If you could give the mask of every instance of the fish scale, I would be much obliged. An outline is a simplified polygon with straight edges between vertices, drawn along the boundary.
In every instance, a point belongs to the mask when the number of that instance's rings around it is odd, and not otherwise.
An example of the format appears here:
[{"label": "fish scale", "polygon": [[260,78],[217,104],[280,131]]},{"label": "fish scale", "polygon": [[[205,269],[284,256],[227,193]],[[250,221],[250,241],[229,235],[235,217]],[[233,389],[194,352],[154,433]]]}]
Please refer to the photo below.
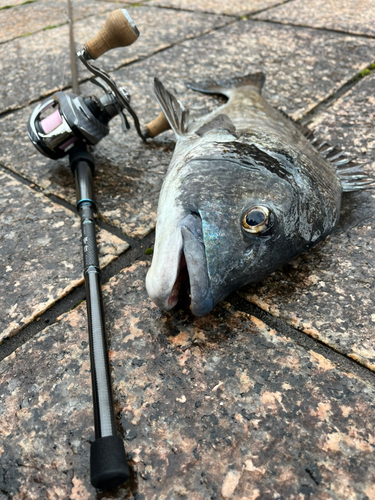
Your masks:
[{"label": "fish scale", "polygon": [[333,147],[315,137],[311,131],[297,126],[285,115],[271,107],[260,95],[265,75],[258,73],[217,82],[212,80],[197,84],[188,84],[191,89],[211,94],[222,94],[228,98],[227,102],[214,111],[193,121],[187,110],[156,78],[154,84],[155,95],[177,139],[176,147],[160,193],[153,260],[146,279],[146,288],[151,299],[162,309],[169,310],[177,303],[179,287],[186,272],[189,276],[192,314],[205,315],[221,300],[241,286],[258,282],[299,254],[315,245],[331,232],[339,218],[342,191],[362,189],[373,183],[357,164]]}]

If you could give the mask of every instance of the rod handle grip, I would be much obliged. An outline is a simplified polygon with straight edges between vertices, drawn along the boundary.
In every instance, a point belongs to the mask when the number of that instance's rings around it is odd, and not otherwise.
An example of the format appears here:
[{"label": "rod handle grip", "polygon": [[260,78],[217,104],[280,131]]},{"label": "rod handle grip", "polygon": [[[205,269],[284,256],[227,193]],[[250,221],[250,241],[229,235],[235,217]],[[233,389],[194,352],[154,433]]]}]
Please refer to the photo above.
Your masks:
[{"label": "rod handle grip", "polygon": [[124,9],[117,9],[110,14],[101,30],[84,45],[92,60],[96,59],[113,48],[129,46],[137,40],[139,32],[127,11]]},{"label": "rod handle grip", "polygon": [[167,119],[162,111],[161,111],[157,117],[146,125],[145,135],[152,138],[155,137],[161,133],[171,128],[171,127]]}]

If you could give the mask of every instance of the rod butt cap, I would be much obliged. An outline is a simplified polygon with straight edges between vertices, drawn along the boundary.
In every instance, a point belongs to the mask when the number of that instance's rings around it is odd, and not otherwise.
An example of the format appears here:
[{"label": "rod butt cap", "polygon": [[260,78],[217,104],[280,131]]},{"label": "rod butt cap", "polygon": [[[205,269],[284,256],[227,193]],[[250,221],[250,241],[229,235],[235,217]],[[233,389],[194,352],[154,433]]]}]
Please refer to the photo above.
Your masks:
[{"label": "rod butt cap", "polygon": [[125,482],[129,477],[129,470],[126,458],[123,440],[118,436],[109,436],[98,439],[92,443],[90,453],[90,461],[91,483],[95,488],[104,489],[102,490],[113,488],[118,486]]}]

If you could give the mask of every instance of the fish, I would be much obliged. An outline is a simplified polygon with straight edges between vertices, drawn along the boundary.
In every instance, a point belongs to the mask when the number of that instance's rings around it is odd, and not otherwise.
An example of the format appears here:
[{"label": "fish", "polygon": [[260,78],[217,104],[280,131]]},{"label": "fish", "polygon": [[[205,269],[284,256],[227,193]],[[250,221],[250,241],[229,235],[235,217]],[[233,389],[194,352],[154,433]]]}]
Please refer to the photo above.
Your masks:
[{"label": "fish", "polygon": [[204,93],[223,96],[228,100],[212,112],[197,119],[191,119],[189,111],[158,79],[154,79],[154,94],[176,137],[176,146],[160,192],[152,262],[146,277],[146,289],[151,300],[163,310],[170,310],[177,304],[182,283],[188,279],[190,287],[191,311],[193,315],[204,316],[231,293],[245,285],[259,282],[300,254],[308,250],[328,236],[339,220],[342,193],[372,187],[374,180],[365,174],[362,165],[347,157],[344,152],[316,138],[311,131],[299,127],[285,114],[269,105],[261,94],[265,79],[263,72],[221,80],[210,79],[200,83],[188,83],[187,88]]}]

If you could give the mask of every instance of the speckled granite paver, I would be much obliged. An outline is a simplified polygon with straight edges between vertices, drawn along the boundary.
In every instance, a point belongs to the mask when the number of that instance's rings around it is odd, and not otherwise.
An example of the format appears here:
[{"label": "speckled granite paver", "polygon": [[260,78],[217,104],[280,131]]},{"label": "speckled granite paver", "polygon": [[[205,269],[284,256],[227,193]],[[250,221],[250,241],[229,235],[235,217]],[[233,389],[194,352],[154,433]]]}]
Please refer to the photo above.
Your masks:
[{"label": "speckled granite paver", "polygon": [[[0,172],[0,278],[1,284],[0,307],[0,342],[16,333],[24,326],[29,323],[75,287],[83,283],[82,269],[83,263],[80,239],[80,218],[64,208],[52,202],[42,194],[38,193],[1,171]],[[124,241],[104,230],[100,230],[99,236],[100,266],[105,266],[119,254],[127,249],[129,245]]]},{"label": "speckled granite paver", "polygon": [[[21,38],[0,45],[0,112],[16,108],[70,84],[70,67],[68,25],[37,33],[29,37]],[[215,27],[222,26],[228,22],[227,18],[201,13],[196,14],[152,7],[126,7],[139,29],[141,36],[134,45],[112,51],[101,57],[99,65],[109,71],[125,63],[150,55],[154,52],[185,39],[205,33]],[[75,41],[78,48],[82,47],[85,43],[101,29],[108,15],[90,17],[75,23]],[[89,73],[85,70],[79,70],[80,77],[88,77]],[[113,4],[115,10],[119,8],[119,4]],[[102,4],[107,8],[109,3]]]},{"label": "speckled granite paver", "polygon": [[150,1],[150,5],[158,5],[166,7],[172,7],[176,9],[185,9],[195,11],[211,12],[218,14],[223,14],[240,16],[256,12],[282,3],[285,0],[232,0],[229,2],[225,0],[154,0]]},{"label": "speckled granite paver", "polygon": [[[319,353],[302,349],[252,316],[237,312],[224,302],[205,318],[193,319],[186,308],[167,315],[153,307],[145,293],[143,284],[147,263],[139,262],[113,278],[105,288],[105,302],[118,415],[127,438],[126,447],[133,472],[132,484],[99,497],[110,499],[136,498],[140,500],[173,499],[237,499],[286,498],[303,500],[311,497],[323,499],[374,498],[375,472],[373,424],[375,389],[354,376],[344,372]],[[0,485],[1,492],[16,500],[48,498],[96,499],[96,492],[89,484],[88,457],[90,440],[93,436],[88,354],[84,303],[21,347],[0,364],[2,453],[0,459],[3,470]]]},{"label": "speckled granite paver", "polygon": [[[244,74],[252,71],[265,70],[267,74],[265,95],[273,105],[281,107],[295,118],[301,116],[368,64],[372,59],[375,42],[365,39],[277,25],[250,21],[241,22],[195,40],[185,42],[128,67],[114,72],[113,76],[118,83],[127,86],[132,96],[132,102],[143,124],[158,114],[158,107],[152,93],[152,78],[157,75],[191,108],[193,117],[217,106],[215,99],[185,89],[184,82],[188,80],[197,80],[214,75]],[[158,195],[172,152],[171,134],[166,134],[149,145],[144,145],[133,130],[124,135],[117,121],[113,126],[110,136],[102,141],[96,149],[97,166],[96,187],[100,211],[104,220],[121,227],[130,236],[144,236],[154,227]],[[0,131],[2,138],[0,162],[23,175],[43,188],[74,203],[74,194],[70,171],[67,162],[53,162],[41,156],[30,144],[25,132],[25,125],[34,105],[0,118]],[[84,95],[96,90],[93,85],[85,85],[82,89]]]},{"label": "speckled granite paver", "polygon": [[[9,9],[0,10],[0,43],[10,40],[14,38],[29,35],[38,31],[67,23],[68,15],[68,5],[67,0],[39,0],[35,2],[13,7]],[[104,12],[113,10],[117,8],[117,4],[94,1],[73,0],[73,19],[75,20],[92,15],[98,15]]]},{"label": "speckled granite paver", "polygon": [[328,2],[325,0],[293,0],[255,16],[260,19],[266,19],[284,23],[301,25],[338,30],[345,32],[375,36],[375,6],[373,0],[329,0]]},{"label": "speckled granite paver", "polygon": [[[276,273],[258,285],[252,286],[245,294],[246,298],[276,316],[284,319],[297,328],[329,345],[374,370],[375,366],[375,306],[373,290],[374,282],[375,194],[372,190],[367,192],[344,195],[339,226],[331,238],[321,244],[315,249],[296,260],[294,264],[286,266],[283,271]],[[327,140],[342,147],[347,146],[347,150],[354,155],[370,161],[369,170],[374,176],[375,170],[375,143],[373,130],[375,75],[373,74],[361,81],[350,91],[324,112],[315,117],[311,127]]]}]

